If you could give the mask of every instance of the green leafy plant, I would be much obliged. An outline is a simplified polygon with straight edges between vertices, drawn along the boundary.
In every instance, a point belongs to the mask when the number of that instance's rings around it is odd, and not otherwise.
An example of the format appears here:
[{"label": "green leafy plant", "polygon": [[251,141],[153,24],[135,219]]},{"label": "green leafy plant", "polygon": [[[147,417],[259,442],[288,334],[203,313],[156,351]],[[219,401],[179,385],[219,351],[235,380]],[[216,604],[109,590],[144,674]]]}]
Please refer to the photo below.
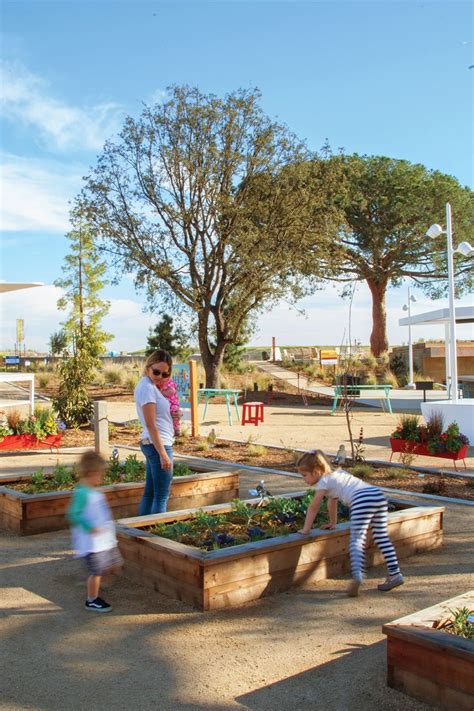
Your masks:
[{"label": "green leafy plant", "polygon": [[466,639],[473,640],[474,638],[474,624],[467,618],[474,616],[474,611],[465,607],[452,610],[448,610],[452,618],[439,620],[435,625],[436,629],[444,631]]},{"label": "green leafy plant", "polygon": [[399,420],[396,430],[390,436],[395,439],[400,439],[413,442],[419,442],[420,440],[419,436],[420,418],[416,415],[402,415]]},{"label": "green leafy plant", "polygon": [[267,449],[264,446],[251,444],[247,446],[247,455],[252,458],[259,458],[263,457],[267,453]]},{"label": "green leafy plant", "polygon": [[173,476],[176,477],[188,476],[194,473],[189,466],[182,462],[175,462],[173,466]]}]

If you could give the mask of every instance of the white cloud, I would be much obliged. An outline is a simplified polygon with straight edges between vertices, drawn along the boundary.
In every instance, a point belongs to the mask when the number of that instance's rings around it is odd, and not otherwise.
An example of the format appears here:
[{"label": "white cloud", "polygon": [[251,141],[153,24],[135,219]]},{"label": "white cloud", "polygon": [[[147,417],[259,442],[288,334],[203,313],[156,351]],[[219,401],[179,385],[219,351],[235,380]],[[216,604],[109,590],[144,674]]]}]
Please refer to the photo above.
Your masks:
[{"label": "white cloud", "polygon": [[[348,313],[348,303],[339,298],[335,287],[330,287],[298,305],[306,309],[308,320],[287,305],[283,304],[258,318],[259,327],[252,340],[253,344],[270,346],[272,336],[276,337],[278,345],[341,345],[345,328],[347,337]],[[12,349],[15,343],[16,319],[22,317],[25,321],[26,347],[47,353],[50,335],[59,329],[66,313],[57,311],[56,303],[63,291],[48,284],[48,286],[3,294],[0,301],[1,318],[0,349]],[[154,326],[159,319],[159,314],[143,313],[143,303],[130,299],[111,299],[111,308],[103,323],[104,328],[115,336],[108,346],[109,350],[130,351],[145,347],[149,326]],[[352,338],[368,344],[371,325],[371,312],[370,297],[361,286],[354,299],[352,325]],[[398,319],[403,316],[401,308],[405,296],[402,290],[388,292],[388,321],[389,343],[400,344],[408,338],[407,328],[398,327]],[[444,328],[426,326],[413,329],[413,339],[422,338],[442,341],[444,335]],[[446,307],[446,301],[431,302],[420,295],[419,300],[414,306],[414,313]],[[472,326],[466,325],[458,327],[458,339],[473,339]]]},{"label": "white cloud", "polygon": [[50,94],[47,82],[40,77],[31,73],[20,64],[3,61],[0,66],[0,78],[3,96],[1,114],[11,122],[20,122],[37,129],[40,137],[48,146],[61,150],[69,150],[100,149],[106,139],[116,131],[124,113],[118,104],[108,102],[82,107],[72,106],[55,98]]},{"label": "white cloud", "polygon": [[27,158],[4,153],[1,158],[2,210],[0,229],[4,231],[19,231],[32,230],[64,233],[70,229],[68,216],[69,204],[81,187],[82,171],[79,166],[62,164],[58,162]]}]

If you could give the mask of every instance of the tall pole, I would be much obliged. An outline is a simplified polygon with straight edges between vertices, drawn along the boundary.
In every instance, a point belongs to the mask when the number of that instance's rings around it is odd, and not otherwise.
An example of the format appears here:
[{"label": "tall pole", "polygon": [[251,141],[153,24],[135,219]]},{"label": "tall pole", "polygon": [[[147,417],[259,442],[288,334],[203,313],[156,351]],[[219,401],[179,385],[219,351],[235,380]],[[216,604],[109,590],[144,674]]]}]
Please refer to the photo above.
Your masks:
[{"label": "tall pole", "polygon": [[449,312],[450,334],[450,359],[451,381],[451,401],[455,403],[458,401],[458,387],[457,364],[456,341],[455,295],[454,288],[454,275],[453,254],[452,231],[451,207],[450,203],[446,203],[446,221],[447,243],[448,271]]},{"label": "tall pole", "polygon": [[[413,353],[412,334],[411,323],[409,323],[409,382],[407,388],[414,389],[415,385],[413,379],[414,375],[413,370]],[[408,314],[409,320],[411,317],[411,295],[410,286],[408,286]]]}]

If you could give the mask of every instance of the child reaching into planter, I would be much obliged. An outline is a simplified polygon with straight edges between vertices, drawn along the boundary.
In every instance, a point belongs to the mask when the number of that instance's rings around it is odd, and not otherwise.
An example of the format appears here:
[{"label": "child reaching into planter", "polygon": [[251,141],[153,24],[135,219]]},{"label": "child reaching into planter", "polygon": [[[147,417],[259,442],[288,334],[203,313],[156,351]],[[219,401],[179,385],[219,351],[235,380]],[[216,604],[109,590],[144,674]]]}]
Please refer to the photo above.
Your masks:
[{"label": "child reaching into planter", "polygon": [[156,384],[162,395],[170,402],[170,412],[173,423],[174,434],[177,438],[180,434],[181,418],[183,413],[180,407],[177,385],[170,376],[164,377]]},{"label": "child reaching into planter", "polygon": [[388,570],[388,576],[384,582],[378,585],[378,590],[387,591],[403,584],[404,580],[399,568],[396,552],[388,536],[387,526],[388,512],[388,503],[383,493],[378,487],[370,485],[341,469],[333,471],[328,461],[321,450],[313,450],[302,455],[297,463],[297,469],[309,486],[315,486],[314,497],[307,511],[304,527],[299,531],[300,535],[308,535],[324,497],[328,499],[329,522],[320,528],[327,529],[335,529],[337,522],[337,503],[339,498],[351,510],[350,527],[350,552],[352,580],[347,592],[350,597],[357,597],[364,577],[365,548],[369,526],[371,526],[374,540],[384,557]]},{"label": "child reaching into planter", "polygon": [[76,557],[83,557],[89,575],[87,581],[87,597],[84,609],[97,612],[108,612],[112,610],[112,606],[99,597],[99,592],[102,576],[118,571],[122,564],[122,559],[116,543],[115,526],[105,495],[94,487],[101,485],[107,466],[106,461],[98,454],[91,450],[83,454],[78,465],[80,481],[73,494],[67,517],[71,524],[72,541]]}]

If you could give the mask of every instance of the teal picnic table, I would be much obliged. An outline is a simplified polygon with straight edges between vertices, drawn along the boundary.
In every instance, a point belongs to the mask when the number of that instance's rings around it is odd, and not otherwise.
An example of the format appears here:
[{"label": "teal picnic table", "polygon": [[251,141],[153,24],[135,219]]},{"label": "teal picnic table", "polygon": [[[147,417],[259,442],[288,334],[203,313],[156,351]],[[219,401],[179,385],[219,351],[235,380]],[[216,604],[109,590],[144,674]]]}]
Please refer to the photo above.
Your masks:
[{"label": "teal picnic table", "polygon": [[390,393],[392,386],[387,384],[373,385],[358,385],[360,384],[348,385],[338,384],[334,386],[334,396],[331,414],[334,414],[337,408],[338,401],[343,401],[346,397],[351,400],[366,399],[379,399],[383,410],[385,411],[385,406],[390,414],[393,414],[390,399]]},{"label": "teal picnic table", "polygon": [[235,408],[238,423],[240,418],[239,413],[237,399],[241,391],[236,389],[218,388],[203,388],[196,391],[198,392],[199,402],[201,402],[203,396],[205,399],[205,406],[203,414],[203,421],[205,418],[207,409],[210,399],[214,397],[224,397],[226,402],[229,424],[232,424],[231,400]]}]

